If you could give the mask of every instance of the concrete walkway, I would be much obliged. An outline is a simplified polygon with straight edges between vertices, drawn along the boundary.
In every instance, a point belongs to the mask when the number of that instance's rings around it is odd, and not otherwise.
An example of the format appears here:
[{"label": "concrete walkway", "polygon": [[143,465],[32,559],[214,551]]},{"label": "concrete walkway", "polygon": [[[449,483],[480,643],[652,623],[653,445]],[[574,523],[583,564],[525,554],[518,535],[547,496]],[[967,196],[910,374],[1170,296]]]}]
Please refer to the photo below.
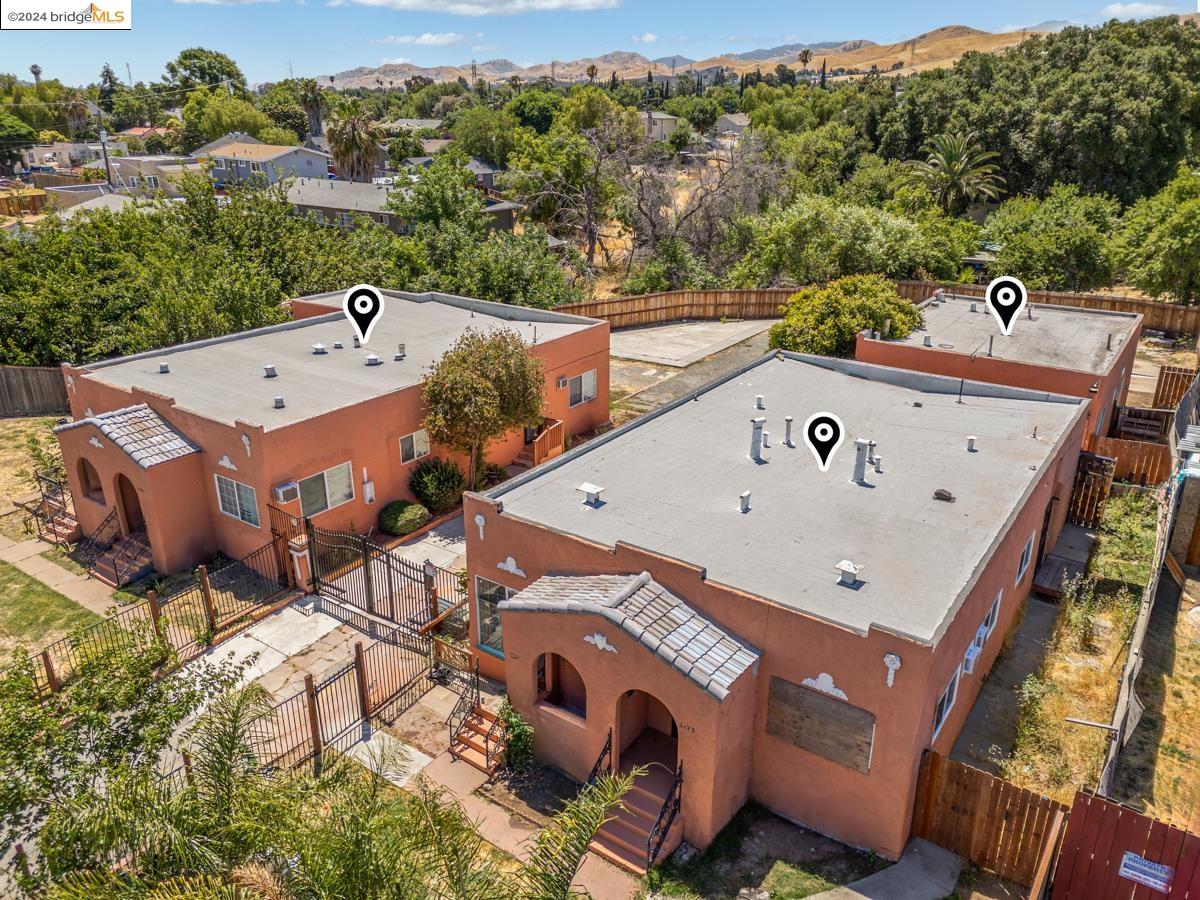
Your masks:
[{"label": "concrete walkway", "polygon": [[426,559],[443,568],[453,570],[465,567],[466,544],[463,518],[461,514],[411,541],[402,542],[391,550],[394,555],[418,564],[423,563]]},{"label": "concrete walkway", "polygon": [[611,356],[682,368],[767,330],[777,320],[740,320],[735,321],[707,321],[681,322],[647,327],[622,329],[612,332],[610,340]]},{"label": "concrete walkway", "polygon": [[910,843],[899,861],[893,865],[861,880],[812,896],[831,900],[943,900],[954,893],[962,865],[961,857],[917,837]]},{"label": "concrete walkway", "polygon": [[0,536],[0,560],[7,562],[93,613],[103,617],[114,604],[112,588],[100,581],[71,571],[40,555],[46,551],[54,549],[53,545],[36,538],[20,542],[15,542]]}]

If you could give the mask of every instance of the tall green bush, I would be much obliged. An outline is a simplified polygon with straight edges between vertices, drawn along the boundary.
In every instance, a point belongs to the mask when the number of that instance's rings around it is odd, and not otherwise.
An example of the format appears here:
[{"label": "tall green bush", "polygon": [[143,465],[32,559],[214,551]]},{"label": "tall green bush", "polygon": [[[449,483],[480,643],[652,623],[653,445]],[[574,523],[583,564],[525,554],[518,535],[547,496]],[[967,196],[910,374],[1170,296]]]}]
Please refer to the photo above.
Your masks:
[{"label": "tall green bush", "polygon": [[793,295],[785,305],[783,321],[772,326],[769,335],[771,348],[828,356],[846,356],[853,352],[856,334],[870,327],[882,332],[890,319],[890,336],[902,339],[923,322],[922,314],[913,304],[901,298],[890,281],[878,275],[858,275],[835,280],[824,287],[806,288]]},{"label": "tall green bush", "polygon": [[448,511],[459,503],[466,484],[466,477],[460,467],[452,461],[438,458],[432,458],[421,463],[414,469],[410,477],[409,487],[414,496],[435,515]]}]

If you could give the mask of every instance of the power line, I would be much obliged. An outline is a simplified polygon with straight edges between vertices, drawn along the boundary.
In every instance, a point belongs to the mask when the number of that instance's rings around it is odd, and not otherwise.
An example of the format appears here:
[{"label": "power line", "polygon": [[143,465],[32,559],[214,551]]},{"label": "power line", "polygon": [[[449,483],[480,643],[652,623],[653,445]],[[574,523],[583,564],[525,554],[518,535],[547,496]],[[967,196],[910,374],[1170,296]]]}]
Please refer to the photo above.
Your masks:
[{"label": "power line", "polygon": [[[227,85],[232,86],[237,80],[229,78],[210,84],[196,85],[189,88],[174,88],[158,90],[149,88],[155,96],[160,96],[191,92],[203,88],[213,88]],[[0,103],[0,107],[21,107],[39,104],[43,106],[67,106],[75,104],[76,100],[54,101],[46,101],[35,99],[30,101],[9,103]],[[90,98],[82,97],[84,102],[89,102]]]}]

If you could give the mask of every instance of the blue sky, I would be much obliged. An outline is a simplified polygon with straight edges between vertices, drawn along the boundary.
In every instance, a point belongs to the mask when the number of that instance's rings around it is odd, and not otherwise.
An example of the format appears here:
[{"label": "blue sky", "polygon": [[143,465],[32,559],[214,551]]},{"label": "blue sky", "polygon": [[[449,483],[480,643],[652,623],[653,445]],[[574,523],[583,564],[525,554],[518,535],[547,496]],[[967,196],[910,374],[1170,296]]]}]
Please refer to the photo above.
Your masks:
[{"label": "blue sky", "polygon": [[109,62],[124,81],[128,62],[135,80],[160,79],[164,63],[186,47],[198,45],[223,51],[237,60],[251,83],[286,78],[289,62],[296,76],[327,74],[362,65],[375,66],[385,61],[410,61],[418,65],[454,64],[503,57],[522,65],[601,54],[616,49],[639,51],[651,58],[679,53],[693,59],[796,41],[867,39],[886,44],[947,24],[962,24],[994,31],[1052,20],[1094,23],[1113,16],[1125,18],[1192,10],[1187,6],[1140,2],[1086,5],[1087,0],[1028,0],[972,5],[935,0],[913,5],[881,2],[794,4],[768,0],[390,0],[133,0],[133,27],[131,32],[0,32],[0,69],[26,75],[30,63],[39,62],[46,75],[72,84],[94,81],[103,62]]}]

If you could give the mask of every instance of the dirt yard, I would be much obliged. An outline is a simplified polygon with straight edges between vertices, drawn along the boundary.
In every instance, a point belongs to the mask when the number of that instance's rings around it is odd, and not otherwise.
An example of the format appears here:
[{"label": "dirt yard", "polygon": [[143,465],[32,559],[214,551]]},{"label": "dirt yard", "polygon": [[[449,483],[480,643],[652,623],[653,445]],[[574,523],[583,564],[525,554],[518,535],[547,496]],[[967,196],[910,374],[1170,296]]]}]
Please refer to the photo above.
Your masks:
[{"label": "dirt yard", "polygon": [[1173,342],[1143,335],[1136,352],[1129,390],[1125,401],[1126,405],[1148,407],[1152,406],[1159,370],[1162,366],[1197,367],[1196,338],[1186,334]]},{"label": "dirt yard", "polygon": [[13,500],[36,489],[32,477],[32,467],[26,448],[29,437],[36,434],[47,434],[56,420],[52,418],[9,418],[0,420],[0,516],[13,509]]}]

